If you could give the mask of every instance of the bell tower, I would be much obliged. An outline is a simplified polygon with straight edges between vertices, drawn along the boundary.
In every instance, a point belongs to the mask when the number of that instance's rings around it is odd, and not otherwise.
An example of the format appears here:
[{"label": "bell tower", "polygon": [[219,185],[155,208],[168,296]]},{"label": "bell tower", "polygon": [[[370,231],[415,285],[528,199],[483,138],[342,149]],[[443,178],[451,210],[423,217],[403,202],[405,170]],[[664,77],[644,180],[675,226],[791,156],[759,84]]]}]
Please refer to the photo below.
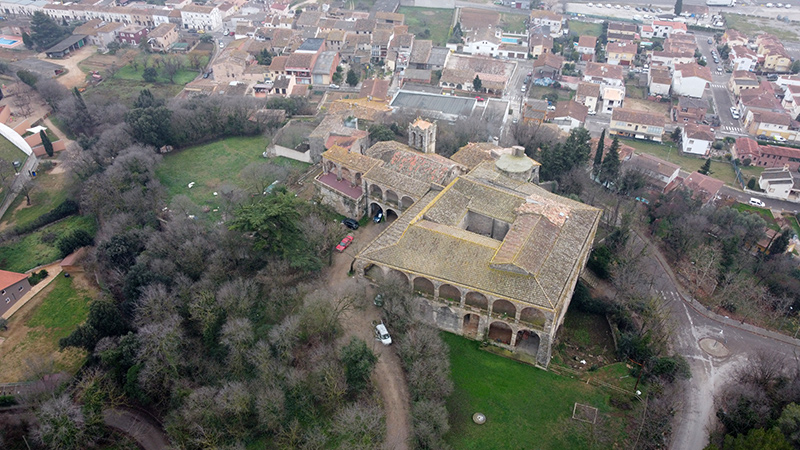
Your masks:
[{"label": "bell tower", "polygon": [[425,153],[435,153],[436,143],[436,138],[437,126],[435,122],[432,123],[418,117],[414,122],[409,124],[408,132],[409,140],[408,145],[413,148]]}]

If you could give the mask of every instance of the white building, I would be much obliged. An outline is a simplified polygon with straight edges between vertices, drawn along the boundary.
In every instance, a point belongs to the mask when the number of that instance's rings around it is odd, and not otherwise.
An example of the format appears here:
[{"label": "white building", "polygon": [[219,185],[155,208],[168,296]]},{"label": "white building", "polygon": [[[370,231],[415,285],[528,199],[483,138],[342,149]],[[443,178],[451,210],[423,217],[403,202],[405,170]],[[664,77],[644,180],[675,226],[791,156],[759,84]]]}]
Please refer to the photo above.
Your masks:
[{"label": "white building", "polygon": [[758,62],[758,57],[756,53],[744,46],[734,45],[736,46],[731,47],[729,54],[729,62],[731,60],[732,70],[754,71]]},{"label": "white building", "polygon": [[221,28],[223,19],[222,14],[216,6],[205,6],[192,4],[181,9],[181,18],[184,29],[191,29],[211,31]]},{"label": "white building", "polygon": [[761,174],[759,178],[759,188],[763,190],[768,197],[797,202],[800,197],[800,177],[786,167],[776,168],[766,168]]},{"label": "white building", "polygon": [[689,123],[684,126],[682,130],[682,136],[681,145],[683,153],[705,157],[707,157],[715,138],[714,134],[708,125],[696,124]]},{"label": "white building", "polygon": [[701,66],[696,63],[690,63],[688,64],[679,64],[675,66],[672,82],[672,90],[674,94],[697,98],[701,98],[707,86],[712,80],[710,68]]}]

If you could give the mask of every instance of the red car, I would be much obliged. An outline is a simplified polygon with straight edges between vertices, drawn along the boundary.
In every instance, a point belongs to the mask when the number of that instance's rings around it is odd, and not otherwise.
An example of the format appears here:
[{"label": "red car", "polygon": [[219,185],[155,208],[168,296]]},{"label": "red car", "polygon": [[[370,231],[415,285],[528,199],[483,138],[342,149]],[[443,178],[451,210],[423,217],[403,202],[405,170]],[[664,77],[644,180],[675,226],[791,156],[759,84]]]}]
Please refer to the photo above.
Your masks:
[{"label": "red car", "polygon": [[342,239],[342,241],[336,246],[336,250],[339,252],[343,252],[352,242],[354,238],[352,235],[349,235]]}]

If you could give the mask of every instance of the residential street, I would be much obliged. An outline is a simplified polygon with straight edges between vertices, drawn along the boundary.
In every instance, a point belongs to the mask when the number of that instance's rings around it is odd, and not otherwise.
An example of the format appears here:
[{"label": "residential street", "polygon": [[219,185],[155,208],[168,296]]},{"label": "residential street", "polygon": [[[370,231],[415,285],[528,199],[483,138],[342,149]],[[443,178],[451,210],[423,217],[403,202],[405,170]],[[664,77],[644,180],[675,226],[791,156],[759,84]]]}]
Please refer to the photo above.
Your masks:
[{"label": "residential street", "polygon": [[695,36],[698,48],[705,57],[712,72],[712,82],[710,86],[715,113],[720,117],[720,127],[714,130],[718,138],[723,138],[729,136],[734,138],[748,135],[742,130],[742,125],[738,119],[733,119],[730,109],[734,105],[731,93],[727,88],[727,84],[730,74],[726,72],[719,73],[716,69],[719,65],[715,64],[711,52],[711,48],[716,48],[715,44],[708,44],[708,38],[713,36],[710,34],[705,34],[697,32]]},{"label": "residential street", "polygon": [[674,274],[656,247],[647,243],[646,239],[635,233],[634,238],[641,249],[647,244],[647,251],[642,263],[648,273],[653,274],[651,293],[661,298],[669,309],[674,331],[673,349],[687,359],[693,375],[688,381],[685,395],[675,416],[672,442],[670,448],[674,450],[700,450],[707,444],[709,427],[714,416],[714,398],[736,368],[760,351],[776,351],[791,357],[800,345],[800,341],[726,318],[706,309],[680,288]]}]

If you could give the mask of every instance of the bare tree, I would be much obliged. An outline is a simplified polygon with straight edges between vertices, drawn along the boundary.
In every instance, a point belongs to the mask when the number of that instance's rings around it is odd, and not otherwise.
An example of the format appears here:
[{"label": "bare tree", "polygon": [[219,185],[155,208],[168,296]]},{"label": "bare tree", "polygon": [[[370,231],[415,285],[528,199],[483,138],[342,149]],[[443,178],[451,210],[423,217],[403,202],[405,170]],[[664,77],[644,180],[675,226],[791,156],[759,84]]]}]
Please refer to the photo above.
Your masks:
[{"label": "bare tree", "polygon": [[165,57],[161,60],[164,67],[164,72],[167,76],[172,84],[174,82],[174,78],[177,73],[183,68],[184,63],[183,58],[177,55],[172,55]]},{"label": "bare tree", "polygon": [[288,168],[267,162],[256,162],[248,165],[241,171],[240,176],[244,183],[244,187],[251,193],[260,195],[266,192],[267,188],[275,181],[282,182],[288,177]]}]

